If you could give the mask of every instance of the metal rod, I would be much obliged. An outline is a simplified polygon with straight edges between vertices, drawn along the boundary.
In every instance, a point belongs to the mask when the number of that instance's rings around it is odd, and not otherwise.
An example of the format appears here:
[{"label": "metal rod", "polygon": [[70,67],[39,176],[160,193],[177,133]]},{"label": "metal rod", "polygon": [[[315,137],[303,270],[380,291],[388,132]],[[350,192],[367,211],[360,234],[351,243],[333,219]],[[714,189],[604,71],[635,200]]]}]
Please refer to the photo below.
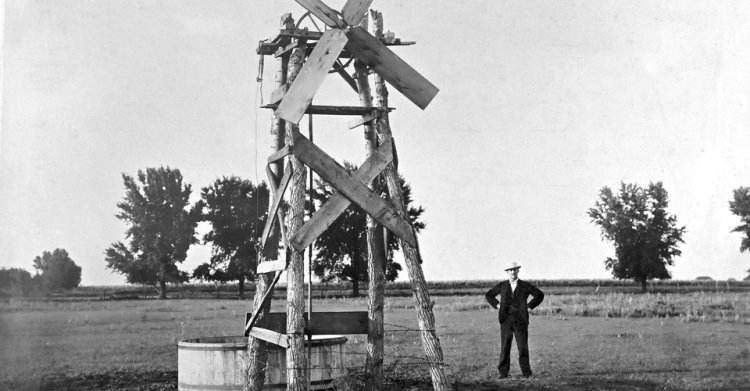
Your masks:
[{"label": "metal rod", "polygon": [[[307,390],[311,390],[311,378],[312,334],[311,330],[312,314],[312,254],[313,246],[311,243],[308,247],[308,303],[307,307],[308,311],[307,328],[308,345],[307,348],[307,381]],[[311,217],[314,210],[313,195],[313,178],[314,172],[310,169],[308,194],[309,202],[308,216]],[[311,142],[313,141],[313,114],[308,114],[308,137]]]}]

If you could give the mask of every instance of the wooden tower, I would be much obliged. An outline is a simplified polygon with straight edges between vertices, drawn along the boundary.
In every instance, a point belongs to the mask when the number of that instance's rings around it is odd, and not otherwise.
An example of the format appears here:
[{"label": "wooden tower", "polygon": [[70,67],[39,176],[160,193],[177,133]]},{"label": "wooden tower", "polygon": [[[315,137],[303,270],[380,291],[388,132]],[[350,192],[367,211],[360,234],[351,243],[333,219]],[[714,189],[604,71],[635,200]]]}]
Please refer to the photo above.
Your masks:
[{"label": "wooden tower", "polygon": [[[287,348],[287,390],[304,390],[308,385],[305,370],[304,338],[319,334],[368,334],[367,388],[375,390],[382,388],[383,320],[382,236],[377,238],[380,224],[400,239],[415,300],[420,334],[435,390],[449,390],[450,385],[444,370],[443,354],[436,334],[431,302],[422,270],[417,237],[408,219],[398,179],[395,147],[389,123],[386,81],[423,110],[439,91],[435,86],[390,50],[388,46],[414,44],[382,35],[382,15],[373,11],[374,36],[367,31],[366,14],[372,1],[348,0],[340,12],[332,9],[319,0],[294,0],[309,12],[302,18],[312,15],[328,26],[324,33],[297,28],[289,13],[282,17],[282,28],[276,37],[259,45],[257,51],[260,56],[275,55],[280,65],[270,103],[262,107],[275,110],[272,131],[274,152],[268,159],[267,171],[272,197],[267,222],[262,235],[253,312],[247,318],[244,333],[249,336],[249,355],[247,389],[261,390],[265,360],[264,341]],[[353,312],[310,312],[304,313],[304,251],[352,202],[368,213],[368,232],[369,311]],[[351,128],[364,125],[367,159],[352,175],[309,139],[301,134],[297,125],[304,115],[352,116],[356,118]],[[334,106],[312,105],[312,99],[328,73],[338,73],[359,96],[361,106]],[[337,189],[337,193],[304,221],[306,167]],[[283,271],[287,271],[287,313],[269,313],[271,294]],[[371,187],[377,176],[388,184],[390,201],[375,193]],[[370,71],[374,74],[377,103],[373,105],[368,78]],[[350,75],[341,59],[354,60],[355,74]],[[275,256],[278,240],[276,230],[285,251],[282,257]],[[281,206],[288,189],[290,193],[287,210]]]}]

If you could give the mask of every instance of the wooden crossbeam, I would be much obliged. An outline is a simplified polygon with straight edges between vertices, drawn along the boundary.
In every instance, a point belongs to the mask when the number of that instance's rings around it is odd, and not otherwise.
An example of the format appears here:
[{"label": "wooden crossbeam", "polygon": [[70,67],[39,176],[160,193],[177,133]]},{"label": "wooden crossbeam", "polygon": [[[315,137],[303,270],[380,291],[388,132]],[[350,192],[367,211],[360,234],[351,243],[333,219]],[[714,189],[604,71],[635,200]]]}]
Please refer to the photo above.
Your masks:
[{"label": "wooden crossbeam", "polygon": [[[290,154],[291,154],[292,149],[290,146],[286,146],[281,149],[268,157],[267,162],[269,164],[274,163]],[[269,180],[273,180],[271,179],[269,178]]]},{"label": "wooden crossbeam", "polygon": [[[261,238],[261,249],[265,249],[266,242],[269,236],[274,223],[278,218],[277,214],[284,194],[289,184],[291,177],[292,168],[290,163],[287,163],[287,165],[280,183],[277,186],[273,178],[269,178],[270,185],[272,189],[274,197]],[[284,227],[282,223],[279,223],[280,227]]]},{"label": "wooden crossbeam", "polygon": [[[309,105],[305,112],[306,114],[321,115],[342,115],[359,116],[371,113],[375,108],[371,107],[353,106],[343,106],[321,105]],[[268,105],[261,106],[261,108],[277,110],[279,104],[266,104]],[[393,108],[388,108],[389,113],[390,112],[396,109]]]},{"label": "wooden crossbeam", "polygon": [[257,268],[257,273],[260,274],[279,271],[283,271],[287,269],[287,264],[286,259],[279,259],[279,260],[259,262]]},{"label": "wooden crossbeam", "polygon": [[355,92],[359,92],[357,84],[353,77],[347,72],[345,67],[338,62],[333,63],[333,68]]},{"label": "wooden crossbeam", "polygon": [[357,127],[368,123],[380,117],[380,113],[378,110],[374,110],[368,114],[363,115],[362,117],[353,121],[348,125],[349,129],[353,129]]},{"label": "wooden crossbeam", "polygon": [[270,104],[277,104],[282,100],[286,93],[288,89],[288,84],[284,84],[272,91],[270,98]]},{"label": "wooden crossbeam", "polygon": [[342,10],[343,19],[348,25],[353,26],[358,25],[361,20],[365,15],[366,12],[373,0],[348,0],[345,4]]},{"label": "wooden crossbeam", "polygon": [[294,155],[351,201],[358,205],[367,213],[397,236],[412,245],[416,247],[416,239],[412,226],[398,214],[392,204],[376,194],[365,185],[357,180],[338,163],[299,132],[294,132]]},{"label": "wooden crossbeam", "polygon": [[289,336],[278,332],[259,327],[255,327],[249,331],[249,335],[262,340],[282,347],[286,349],[289,347]]},{"label": "wooden crossbeam", "polygon": [[328,26],[333,28],[338,27],[344,27],[338,16],[336,11],[335,11],[319,0],[294,0],[299,4],[321,20]]},{"label": "wooden crossbeam", "polygon": [[[335,312],[313,312],[312,317],[312,322],[308,322],[309,330],[307,330],[313,335],[348,334],[368,334],[368,313],[365,311],[347,311],[341,312],[337,311]],[[286,322],[287,314],[283,312],[267,313],[258,323],[257,327],[259,327],[282,334],[286,332]],[[250,319],[251,313],[246,313],[246,322]],[[303,313],[304,319],[308,320],[308,313]]]},{"label": "wooden crossbeam", "polygon": [[278,282],[282,273],[281,271],[277,271],[273,280],[264,293],[260,303],[257,308],[254,308],[251,316],[247,319],[244,331],[244,335],[248,336],[258,319],[258,317],[261,311],[273,290],[275,286]]},{"label": "wooden crossbeam", "polygon": [[[342,193],[337,192],[324,204],[313,215],[290,239],[290,246],[300,252],[308,246],[333,223],[340,214],[344,212],[351,203]],[[364,183],[369,183],[393,160],[392,147],[392,141],[390,138],[380,146],[359,168],[354,175],[355,180]]]}]

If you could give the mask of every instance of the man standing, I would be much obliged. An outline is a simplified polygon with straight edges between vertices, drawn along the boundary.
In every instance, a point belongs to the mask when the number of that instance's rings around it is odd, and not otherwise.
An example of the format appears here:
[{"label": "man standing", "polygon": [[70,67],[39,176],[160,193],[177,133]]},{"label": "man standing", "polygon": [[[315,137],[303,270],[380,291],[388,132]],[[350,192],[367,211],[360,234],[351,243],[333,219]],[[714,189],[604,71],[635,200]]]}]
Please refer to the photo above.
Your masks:
[{"label": "man standing", "polygon": [[[501,353],[498,368],[500,378],[507,378],[510,367],[510,352],[514,335],[519,352],[519,362],[523,376],[529,378],[532,374],[529,361],[528,338],[529,310],[538,306],[543,300],[544,296],[543,292],[533,285],[518,278],[520,266],[517,262],[511,262],[505,270],[510,280],[503,281],[491,288],[486,294],[486,299],[492,306],[498,310],[498,317],[501,328]],[[534,298],[527,303],[529,295]],[[496,299],[499,294],[500,300]]]}]

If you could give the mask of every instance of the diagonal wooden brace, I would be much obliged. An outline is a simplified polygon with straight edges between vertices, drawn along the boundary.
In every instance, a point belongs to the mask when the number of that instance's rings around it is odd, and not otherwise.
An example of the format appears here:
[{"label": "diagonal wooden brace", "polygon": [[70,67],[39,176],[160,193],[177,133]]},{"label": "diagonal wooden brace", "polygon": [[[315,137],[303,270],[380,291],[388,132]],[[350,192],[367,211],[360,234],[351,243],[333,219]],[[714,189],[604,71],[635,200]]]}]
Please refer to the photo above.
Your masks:
[{"label": "diagonal wooden brace", "polygon": [[269,178],[270,186],[274,196],[272,204],[261,238],[261,251],[265,250],[266,242],[274,224],[278,219],[280,228],[282,232],[282,239],[286,245],[285,227],[281,221],[281,216],[279,213],[279,208],[282,200],[291,178],[291,164],[288,162],[282,178],[278,185],[269,170]]},{"label": "diagonal wooden brace", "polygon": [[[337,192],[320,208],[313,215],[290,239],[290,246],[297,251],[301,251],[308,246],[334,222],[346,209],[352,202],[341,193]],[[393,155],[392,150],[392,142],[390,138],[377,149],[359,168],[354,175],[355,180],[365,183],[371,182],[392,160]]]},{"label": "diagonal wooden brace", "polygon": [[274,278],[272,282],[264,293],[260,303],[258,307],[253,309],[253,313],[246,323],[244,333],[245,336],[248,336],[251,330],[257,321],[261,310],[264,306],[275,286],[278,282],[282,273],[281,271],[277,271]]},{"label": "diagonal wooden brace", "polygon": [[381,224],[407,243],[416,246],[416,238],[412,226],[398,214],[392,204],[379,196],[355,178],[333,159],[299,132],[294,132],[294,155],[351,201],[359,206]]}]

